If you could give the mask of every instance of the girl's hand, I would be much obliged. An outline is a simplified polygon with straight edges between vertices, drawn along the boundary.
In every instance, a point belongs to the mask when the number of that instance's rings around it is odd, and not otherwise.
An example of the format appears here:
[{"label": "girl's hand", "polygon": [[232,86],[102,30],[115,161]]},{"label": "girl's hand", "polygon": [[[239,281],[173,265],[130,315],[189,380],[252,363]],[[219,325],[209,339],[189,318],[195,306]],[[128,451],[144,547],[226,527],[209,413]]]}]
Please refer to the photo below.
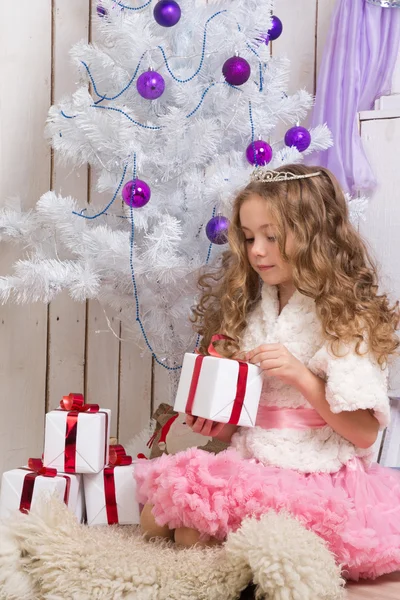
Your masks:
[{"label": "girl's hand", "polygon": [[217,423],[211,420],[206,419],[190,415],[186,415],[186,424],[195,432],[210,437],[215,438],[227,444],[230,444],[232,437],[238,429],[238,426],[230,424]]},{"label": "girl's hand", "polygon": [[217,437],[221,433],[225,426],[225,423],[217,423],[211,420],[205,419],[200,417],[196,417],[191,415],[186,415],[186,424],[191,428],[193,432],[209,437]]},{"label": "girl's hand", "polygon": [[283,344],[264,344],[247,353],[246,354],[246,361],[254,364],[258,364],[263,372],[263,375],[269,377],[275,377],[285,383],[297,388],[300,387],[305,375],[309,370],[304,364],[293,356]]}]

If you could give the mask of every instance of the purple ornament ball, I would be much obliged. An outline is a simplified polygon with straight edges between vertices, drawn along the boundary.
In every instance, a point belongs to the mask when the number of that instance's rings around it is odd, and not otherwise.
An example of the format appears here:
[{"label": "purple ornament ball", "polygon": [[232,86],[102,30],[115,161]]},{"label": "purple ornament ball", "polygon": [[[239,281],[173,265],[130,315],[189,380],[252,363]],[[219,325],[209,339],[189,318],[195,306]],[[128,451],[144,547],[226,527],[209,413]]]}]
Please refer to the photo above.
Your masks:
[{"label": "purple ornament ball", "polygon": [[137,89],[140,95],[144,98],[150,100],[154,100],[160,97],[163,93],[165,89],[165,82],[163,78],[160,74],[155,71],[150,71],[145,72],[141,74],[137,81]]},{"label": "purple ornament ball", "polygon": [[153,12],[154,17],[156,21],[160,26],[167,27],[171,27],[177,24],[181,17],[181,9],[178,3],[174,0],[159,0],[155,6]]},{"label": "purple ornament ball", "polygon": [[222,71],[225,79],[228,83],[232,85],[237,86],[241,85],[248,81],[250,76],[251,72],[250,64],[243,58],[238,56],[233,56],[225,61]]},{"label": "purple ornament ball", "polygon": [[285,144],[290,147],[295,146],[299,152],[305,151],[310,145],[311,141],[311,137],[310,133],[306,128],[299,126],[295,126],[288,130],[285,135]]},{"label": "purple ornament ball", "polygon": [[280,37],[280,34],[281,36],[283,30],[283,26],[282,21],[276,16],[274,15],[271,17],[272,21],[271,26],[267,33],[268,39],[268,41],[273,41]]},{"label": "purple ornament ball", "polygon": [[246,150],[246,157],[249,163],[256,166],[263,166],[267,164],[271,161],[273,153],[271,146],[266,142],[262,140],[257,140],[251,143],[250,143]]},{"label": "purple ornament ball", "polygon": [[230,224],[229,219],[223,216],[218,215],[210,219],[206,226],[206,234],[211,243],[218,245],[222,245],[227,243],[228,239],[228,229]]},{"label": "purple ornament ball", "polygon": [[97,13],[99,17],[103,17],[107,16],[108,13],[106,9],[100,4],[98,5],[97,6]]},{"label": "purple ornament ball", "polygon": [[124,186],[122,192],[122,197],[124,201],[128,206],[132,206],[134,208],[140,208],[147,204],[151,196],[151,192],[150,188],[147,183],[139,179],[128,181]]}]

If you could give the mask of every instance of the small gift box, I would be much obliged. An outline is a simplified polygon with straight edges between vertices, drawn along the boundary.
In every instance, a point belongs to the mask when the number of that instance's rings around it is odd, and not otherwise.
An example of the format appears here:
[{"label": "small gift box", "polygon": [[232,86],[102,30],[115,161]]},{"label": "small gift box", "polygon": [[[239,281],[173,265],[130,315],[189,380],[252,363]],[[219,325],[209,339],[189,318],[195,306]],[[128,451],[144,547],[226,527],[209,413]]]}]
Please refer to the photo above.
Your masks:
[{"label": "small gift box", "polygon": [[56,469],[44,467],[41,459],[29,459],[28,466],[15,469],[4,473],[2,477],[2,482],[0,494],[0,518],[7,518],[10,514],[18,509],[22,512],[27,512],[45,496],[55,495],[64,502],[72,512],[76,515],[78,520],[82,521],[84,510],[83,493],[81,475],[58,473]]},{"label": "small gift box", "polygon": [[103,471],[97,474],[90,474],[84,475],[84,483],[87,517],[87,524],[91,526],[96,525],[118,524],[122,525],[133,524],[138,524],[140,520],[139,506],[136,499],[136,484],[133,473],[132,457],[126,455],[123,447],[119,445],[110,446],[110,461]]},{"label": "small gift box", "polygon": [[[251,427],[255,426],[257,412],[262,389],[262,381],[261,370],[257,366],[237,360],[221,358],[210,345],[209,351],[214,356],[206,356],[187,353],[184,357],[181,375],[174,407],[175,411],[181,412],[223,423],[228,423],[246,427]],[[214,336],[213,341],[219,339],[223,336]]]},{"label": "small gift box", "polygon": [[66,473],[99,473],[108,462],[108,443],[110,428],[111,411],[107,409],[101,409],[95,404],[85,404],[81,394],[70,394],[61,401],[60,408],[46,414],[44,456],[43,460],[46,467],[52,467]]}]

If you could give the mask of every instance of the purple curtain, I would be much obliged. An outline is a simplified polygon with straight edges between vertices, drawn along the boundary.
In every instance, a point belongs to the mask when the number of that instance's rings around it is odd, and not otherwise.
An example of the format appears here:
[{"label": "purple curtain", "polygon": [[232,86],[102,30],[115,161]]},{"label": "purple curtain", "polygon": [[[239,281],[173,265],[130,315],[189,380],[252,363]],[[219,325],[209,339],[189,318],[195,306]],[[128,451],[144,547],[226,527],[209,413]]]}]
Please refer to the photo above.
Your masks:
[{"label": "purple curtain", "polygon": [[332,132],[335,146],[325,151],[312,153],[306,162],[327,167],[337,176],[345,191],[352,192],[373,190],[377,182],[364,152],[358,130],[357,111],[372,109],[376,98],[390,93],[393,73],[399,51],[400,37],[400,9],[383,8],[369,4],[364,0],[338,0],[335,8],[318,79],[316,99],[312,120],[313,126],[326,122]]}]

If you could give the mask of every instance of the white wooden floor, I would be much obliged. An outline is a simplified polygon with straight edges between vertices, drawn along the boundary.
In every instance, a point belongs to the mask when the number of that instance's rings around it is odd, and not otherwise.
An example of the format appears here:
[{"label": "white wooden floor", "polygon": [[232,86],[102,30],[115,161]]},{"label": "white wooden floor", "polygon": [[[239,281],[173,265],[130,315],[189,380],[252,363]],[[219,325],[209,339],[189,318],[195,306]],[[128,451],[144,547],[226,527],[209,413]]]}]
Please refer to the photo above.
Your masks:
[{"label": "white wooden floor", "polygon": [[[346,588],[346,600],[400,600],[400,571],[380,578],[374,581],[365,581],[349,583]],[[249,588],[242,593],[240,600],[255,600],[254,589],[253,587]]]},{"label": "white wooden floor", "polygon": [[374,581],[366,581],[355,583],[349,583],[347,590],[347,600],[400,600],[400,572],[399,572],[385,576]]}]

